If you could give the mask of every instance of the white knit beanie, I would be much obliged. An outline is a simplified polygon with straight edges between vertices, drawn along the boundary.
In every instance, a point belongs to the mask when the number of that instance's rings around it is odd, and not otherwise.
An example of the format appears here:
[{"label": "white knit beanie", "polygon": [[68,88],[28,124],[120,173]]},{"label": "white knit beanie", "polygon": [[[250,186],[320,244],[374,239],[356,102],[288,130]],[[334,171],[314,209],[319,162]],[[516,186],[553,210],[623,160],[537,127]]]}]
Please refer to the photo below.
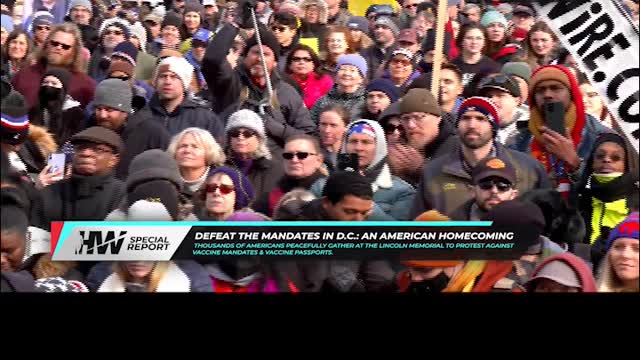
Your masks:
[{"label": "white knit beanie", "polygon": [[127,37],[130,36],[131,32],[131,27],[129,22],[120,18],[116,17],[112,18],[110,18],[103,21],[101,26],[100,27],[98,32],[100,37],[102,37],[104,31],[110,26],[117,24],[117,26],[122,27],[125,32]]},{"label": "white knit beanie", "polygon": [[146,30],[145,29],[141,22],[136,22],[135,24],[131,25],[130,29],[131,31],[131,35],[136,37],[139,41],[140,43],[140,47],[139,51],[146,52],[147,38]]},{"label": "white knit beanie", "polygon": [[176,74],[182,81],[185,92],[189,92],[194,70],[193,66],[185,59],[180,57],[167,57],[160,62],[156,68],[153,78],[153,83],[156,84],[158,75],[163,72],[170,71]]},{"label": "white knit beanie", "polygon": [[234,113],[228,118],[225,130],[228,138],[228,132],[232,129],[241,127],[251,129],[257,132],[259,137],[259,145],[257,151],[257,155],[261,155],[268,159],[271,159],[271,155],[266,144],[266,132],[262,118],[258,114],[251,110],[243,109]]}]

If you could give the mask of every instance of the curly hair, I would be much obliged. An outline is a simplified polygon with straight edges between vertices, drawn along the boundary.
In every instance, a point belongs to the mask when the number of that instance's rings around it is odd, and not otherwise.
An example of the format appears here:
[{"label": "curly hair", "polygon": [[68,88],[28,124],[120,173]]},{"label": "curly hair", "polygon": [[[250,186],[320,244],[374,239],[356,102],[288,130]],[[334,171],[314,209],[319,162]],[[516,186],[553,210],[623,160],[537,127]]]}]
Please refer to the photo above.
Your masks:
[{"label": "curly hair", "polygon": [[39,63],[47,65],[48,45],[54,35],[59,32],[64,32],[73,35],[75,40],[72,48],[73,54],[73,61],[70,63],[69,68],[72,72],[80,72],[82,73],[86,72],[87,61],[82,54],[83,44],[81,32],[76,24],[67,22],[56,26],[52,29],[44,43],[44,44],[38,51],[35,57]]}]

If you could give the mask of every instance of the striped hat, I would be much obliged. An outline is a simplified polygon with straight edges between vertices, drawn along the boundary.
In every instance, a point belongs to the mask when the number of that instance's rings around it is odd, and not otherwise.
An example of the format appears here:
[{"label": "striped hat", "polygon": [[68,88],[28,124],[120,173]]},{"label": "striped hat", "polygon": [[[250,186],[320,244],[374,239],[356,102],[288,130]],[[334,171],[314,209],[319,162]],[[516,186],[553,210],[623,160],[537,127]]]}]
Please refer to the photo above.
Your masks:
[{"label": "striped hat", "polygon": [[471,97],[464,101],[460,106],[456,123],[457,124],[464,114],[468,111],[476,111],[481,113],[485,115],[492,124],[495,134],[499,128],[500,121],[497,109],[494,103],[490,99],[482,97]]},{"label": "striped hat", "polygon": [[1,121],[1,128],[0,141],[7,144],[16,145],[23,143],[26,139],[28,135],[30,122],[29,122],[27,110],[28,107],[23,96],[17,92],[13,91],[2,101],[0,113]]},{"label": "striped hat", "polygon": [[351,127],[348,131],[347,139],[348,137],[349,139],[352,135],[357,134],[365,134],[370,136],[375,139],[376,137],[376,133],[372,126],[365,122],[359,122],[361,123],[357,123]]}]

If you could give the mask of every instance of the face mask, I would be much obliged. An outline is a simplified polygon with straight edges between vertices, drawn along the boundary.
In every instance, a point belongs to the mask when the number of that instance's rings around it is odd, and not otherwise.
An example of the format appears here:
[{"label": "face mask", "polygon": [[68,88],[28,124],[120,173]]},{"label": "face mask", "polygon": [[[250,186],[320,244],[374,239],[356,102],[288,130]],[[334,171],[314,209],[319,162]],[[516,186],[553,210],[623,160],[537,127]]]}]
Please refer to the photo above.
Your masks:
[{"label": "face mask", "polygon": [[422,281],[418,282],[412,282],[407,291],[409,293],[438,293],[445,289],[449,282],[449,277],[443,272],[442,272],[432,279]]},{"label": "face mask", "polygon": [[49,101],[58,100],[61,98],[63,89],[61,88],[57,88],[49,86],[42,86],[40,90],[40,99],[45,101]]},{"label": "face mask", "polygon": [[608,183],[618,178],[624,174],[621,172],[615,172],[617,173],[599,174],[593,174],[593,178],[599,183],[604,184]]}]

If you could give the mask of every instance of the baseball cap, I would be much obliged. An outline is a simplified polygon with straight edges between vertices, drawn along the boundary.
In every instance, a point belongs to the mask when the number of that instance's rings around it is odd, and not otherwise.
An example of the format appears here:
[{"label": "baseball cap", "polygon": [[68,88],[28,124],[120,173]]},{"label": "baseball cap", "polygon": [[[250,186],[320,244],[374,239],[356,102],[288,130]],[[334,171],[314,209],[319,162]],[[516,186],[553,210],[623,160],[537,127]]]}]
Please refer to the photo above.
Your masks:
[{"label": "baseball cap", "polygon": [[481,81],[478,87],[480,96],[485,96],[484,93],[488,90],[492,89],[496,89],[510,94],[515,97],[521,97],[520,90],[518,83],[512,78],[508,75],[502,74],[486,78]]},{"label": "baseball cap", "polygon": [[525,5],[521,5],[523,4],[515,6],[512,13],[515,15],[518,14],[525,14],[529,16],[535,16],[535,11],[531,8]]},{"label": "baseball cap", "polygon": [[397,39],[397,42],[405,42],[413,44],[417,44],[418,40],[417,39],[417,34],[415,30],[413,29],[405,29],[401,30]]},{"label": "baseball cap", "polygon": [[194,33],[193,37],[193,40],[197,40],[203,42],[208,42],[210,39],[211,33],[209,30],[203,29],[199,29]]},{"label": "baseball cap", "polygon": [[474,168],[472,172],[472,184],[476,184],[482,180],[491,177],[498,177],[507,180],[514,186],[516,182],[516,172],[512,165],[502,159],[491,157],[480,161]]}]

